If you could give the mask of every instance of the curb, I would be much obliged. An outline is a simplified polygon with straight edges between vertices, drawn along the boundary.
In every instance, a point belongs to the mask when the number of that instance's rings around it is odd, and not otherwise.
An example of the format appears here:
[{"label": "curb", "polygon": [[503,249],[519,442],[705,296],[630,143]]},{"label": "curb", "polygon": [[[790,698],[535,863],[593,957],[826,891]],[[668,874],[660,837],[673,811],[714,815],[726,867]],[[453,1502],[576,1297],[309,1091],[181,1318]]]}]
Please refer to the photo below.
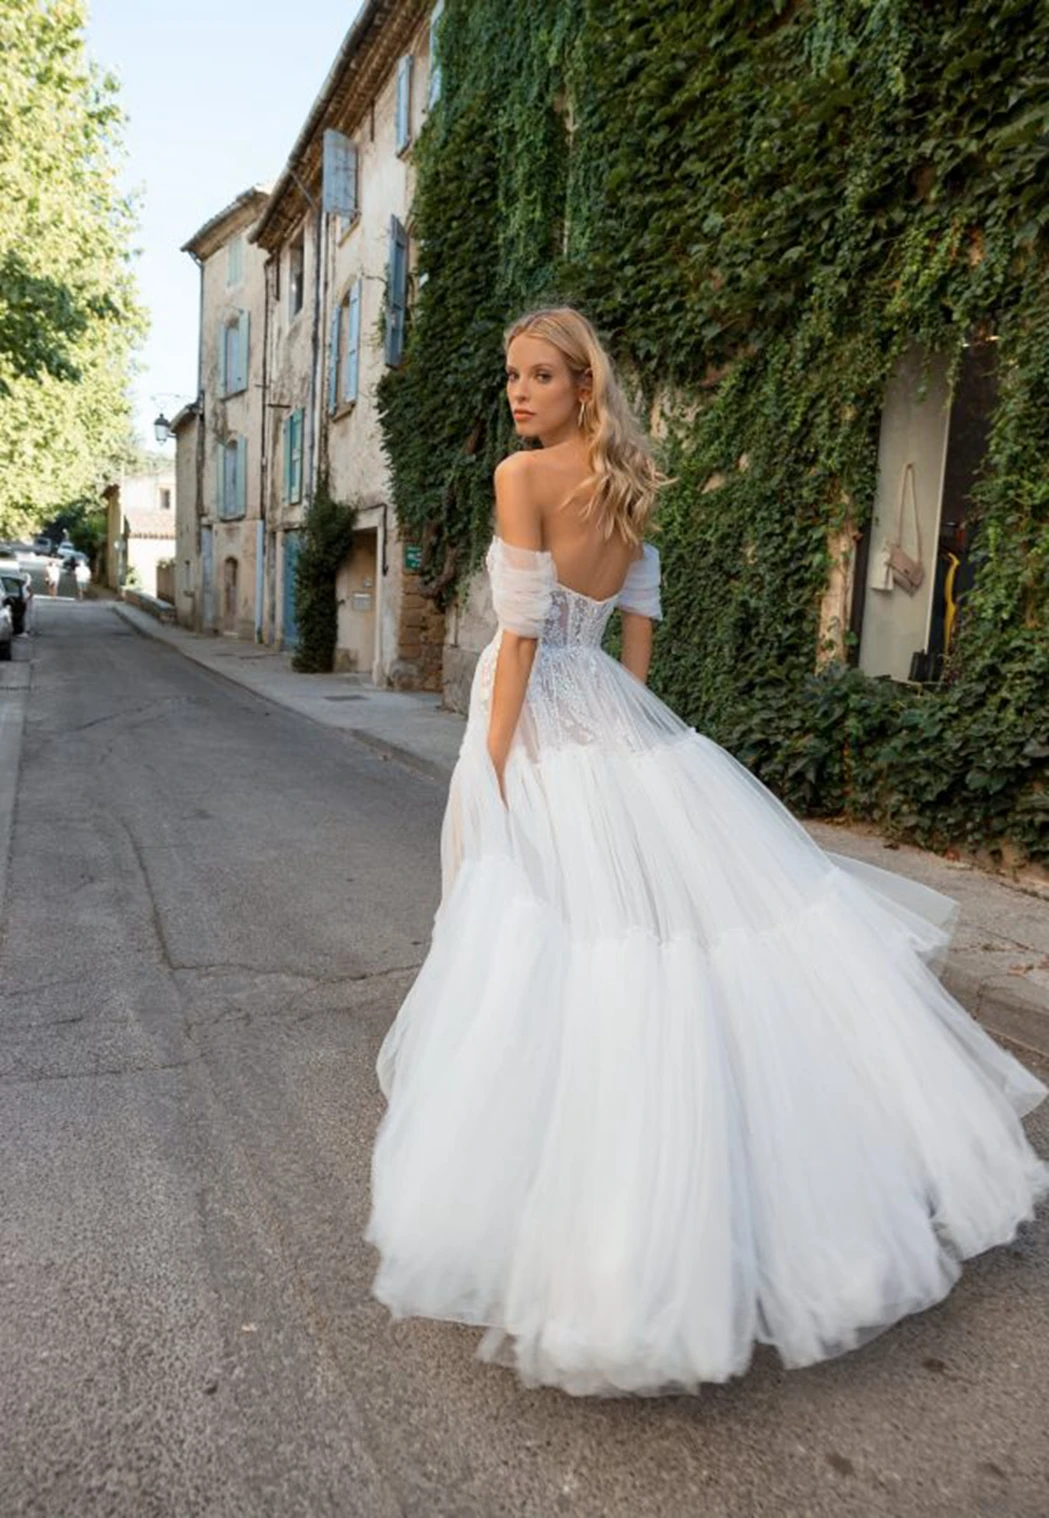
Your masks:
[{"label": "curb", "polygon": [[153,625],[144,625],[126,613],[127,608],[123,602],[112,601],[111,605],[123,622],[139,635],[162,643],[238,690],[312,722],[329,732],[358,743],[385,760],[395,762],[419,776],[446,784],[452,772],[451,767],[417,753],[411,749],[364,730],[333,726],[310,713],[288,705],[275,697],[256,691],[225,670],[216,668],[206,659],[199,656],[191,646],[186,646],[164,636],[160,628],[171,624],[156,622],[156,631]]}]

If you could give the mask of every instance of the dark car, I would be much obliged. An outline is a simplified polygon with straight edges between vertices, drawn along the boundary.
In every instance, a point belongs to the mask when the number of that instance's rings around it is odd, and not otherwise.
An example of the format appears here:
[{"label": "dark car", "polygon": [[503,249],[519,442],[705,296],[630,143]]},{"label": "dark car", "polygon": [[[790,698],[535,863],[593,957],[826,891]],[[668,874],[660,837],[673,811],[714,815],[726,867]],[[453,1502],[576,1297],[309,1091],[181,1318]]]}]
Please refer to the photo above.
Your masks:
[{"label": "dark car", "polygon": [[14,635],[21,634],[26,630],[33,593],[29,576],[20,570],[0,569],[0,589],[3,605],[9,609]]}]

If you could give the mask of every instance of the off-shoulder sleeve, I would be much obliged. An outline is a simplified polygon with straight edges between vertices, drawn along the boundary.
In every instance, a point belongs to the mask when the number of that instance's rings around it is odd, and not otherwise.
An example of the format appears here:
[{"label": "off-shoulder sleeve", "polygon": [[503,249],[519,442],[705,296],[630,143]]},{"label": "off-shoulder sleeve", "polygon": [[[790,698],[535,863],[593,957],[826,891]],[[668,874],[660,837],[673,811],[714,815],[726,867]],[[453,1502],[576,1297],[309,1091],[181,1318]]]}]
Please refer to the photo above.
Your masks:
[{"label": "off-shoulder sleeve", "polygon": [[539,638],[548,611],[556,578],[552,557],[548,552],[513,546],[496,536],[492,540],[486,560],[492,591],[493,604],[500,626],[521,636]]},{"label": "off-shoulder sleeve", "polygon": [[650,544],[644,544],[642,557],[632,563],[617,599],[617,604],[621,610],[636,613],[660,621],[662,614],[660,595],[660,557],[657,549]]}]

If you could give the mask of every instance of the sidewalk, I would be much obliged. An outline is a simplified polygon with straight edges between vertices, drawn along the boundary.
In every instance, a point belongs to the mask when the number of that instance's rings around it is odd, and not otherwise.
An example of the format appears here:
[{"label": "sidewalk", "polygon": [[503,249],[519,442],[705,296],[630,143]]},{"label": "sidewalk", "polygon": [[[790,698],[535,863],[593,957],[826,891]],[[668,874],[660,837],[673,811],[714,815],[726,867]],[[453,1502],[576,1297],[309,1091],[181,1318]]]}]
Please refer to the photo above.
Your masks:
[{"label": "sidewalk", "polygon": [[[1049,1057],[1049,887],[1036,881],[1013,883],[968,864],[904,845],[890,845],[872,829],[810,821],[806,828],[821,846],[916,879],[960,901],[961,919],[943,979],[950,992],[992,1031]],[[114,611],[140,632],[173,646],[200,665],[264,698],[348,735],[376,751],[438,781],[446,782],[454,765],[465,725],[463,718],[442,709],[439,696],[379,690],[358,675],[305,675],[292,671],[290,656],[237,640],[197,634],[162,623],[123,603],[113,602]]]}]

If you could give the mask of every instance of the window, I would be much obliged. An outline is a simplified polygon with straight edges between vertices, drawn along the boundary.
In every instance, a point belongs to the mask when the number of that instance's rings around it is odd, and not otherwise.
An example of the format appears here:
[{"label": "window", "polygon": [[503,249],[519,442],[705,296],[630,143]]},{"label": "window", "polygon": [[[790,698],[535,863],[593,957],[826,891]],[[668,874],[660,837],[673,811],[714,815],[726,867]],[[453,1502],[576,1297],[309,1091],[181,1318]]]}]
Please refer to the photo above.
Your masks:
[{"label": "window", "polygon": [[282,432],[283,454],[282,498],[285,503],[298,503],[302,500],[303,486],[302,452],[304,412],[301,408],[292,412],[284,422]]},{"label": "window", "polygon": [[224,319],[220,326],[218,340],[219,392],[224,397],[247,390],[250,319],[248,311],[240,311]]},{"label": "window", "polygon": [[397,69],[395,144],[396,151],[399,155],[409,146],[411,139],[411,84],[413,61],[412,55],[408,54],[401,57]]},{"label": "window", "polygon": [[305,259],[305,233],[303,228],[289,247],[288,268],[289,314],[293,319],[302,309],[304,301]]},{"label": "window", "polygon": [[385,356],[387,364],[394,366],[400,363],[403,356],[407,297],[408,254],[408,239],[406,229],[394,215],[390,225],[390,241],[387,278],[387,302]]},{"label": "window", "polygon": [[172,493],[169,488],[161,488],[159,493],[160,499],[160,508],[163,510],[171,510],[171,497]]},{"label": "window", "polygon": [[227,287],[233,286],[240,283],[243,277],[244,247],[244,239],[242,235],[238,235],[231,240],[227,247]]},{"label": "window", "polygon": [[219,447],[217,458],[217,497],[219,517],[226,519],[244,516],[246,509],[247,443],[244,437],[232,437]]},{"label": "window", "polygon": [[431,110],[441,96],[441,68],[439,50],[439,25],[444,9],[444,0],[438,0],[430,16],[429,29],[429,74],[427,98],[427,109]]},{"label": "window", "polygon": [[329,348],[329,382],[328,399],[329,411],[334,412],[342,405],[356,401],[358,393],[361,311],[363,277],[358,277],[332,315]]}]

